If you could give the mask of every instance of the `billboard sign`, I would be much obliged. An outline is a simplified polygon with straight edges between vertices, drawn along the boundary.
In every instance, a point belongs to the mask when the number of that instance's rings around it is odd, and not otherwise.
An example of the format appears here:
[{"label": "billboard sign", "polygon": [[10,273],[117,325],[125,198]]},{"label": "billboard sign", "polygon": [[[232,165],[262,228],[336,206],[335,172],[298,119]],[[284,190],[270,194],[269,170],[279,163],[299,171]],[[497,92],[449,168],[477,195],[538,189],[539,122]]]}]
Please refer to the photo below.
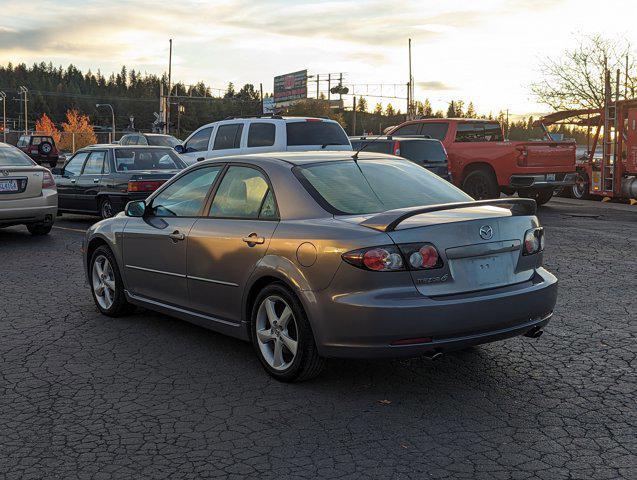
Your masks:
[{"label": "billboard sign", "polygon": [[293,103],[296,101],[307,98],[307,69],[305,70],[299,71],[274,77],[274,100],[277,105],[288,105]]}]

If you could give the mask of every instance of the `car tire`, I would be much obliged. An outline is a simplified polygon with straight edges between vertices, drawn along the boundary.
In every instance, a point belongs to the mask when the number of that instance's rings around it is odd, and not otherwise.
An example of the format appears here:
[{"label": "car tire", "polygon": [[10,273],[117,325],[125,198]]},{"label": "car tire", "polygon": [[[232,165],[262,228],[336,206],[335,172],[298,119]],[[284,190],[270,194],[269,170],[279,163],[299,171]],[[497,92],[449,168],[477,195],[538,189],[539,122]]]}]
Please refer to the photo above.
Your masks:
[{"label": "car tire", "polygon": [[319,375],[324,367],[325,360],[319,356],[311,327],[303,308],[295,294],[283,284],[278,282],[266,286],[258,295],[253,305],[250,320],[250,334],[256,354],[266,371],[277,380],[284,382],[297,382],[311,379]]},{"label": "car tire", "polygon": [[494,175],[488,168],[478,168],[469,172],[466,176],[462,184],[462,189],[468,194],[476,200],[499,198],[500,194],[500,188]]},{"label": "car tire", "polygon": [[586,172],[577,169],[576,183],[569,189],[570,196],[575,199],[583,200],[587,200],[592,198],[589,192],[590,188],[590,181],[588,176]]},{"label": "car tire", "polygon": [[45,142],[41,142],[38,146],[38,153],[43,156],[47,156],[51,153],[53,149],[53,145],[50,142],[46,141]]},{"label": "car tire", "polygon": [[553,196],[555,190],[551,188],[544,188],[542,189],[520,189],[518,193],[520,197],[529,198],[535,200],[538,206],[546,204]]},{"label": "car tire", "polygon": [[99,205],[99,209],[100,215],[102,219],[106,219],[110,218],[114,216],[113,206],[111,200],[107,197],[102,199],[101,198]]},{"label": "car tire", "polygon": [[32,224],[26,225],[27,229],[31,235],[36,236],[43,236],[49,234],[53,226],[53,223],[41,223],[37,224]]},{"label": "car tire", "polygon": [[136,308],[126,300],[123,283],[116,260],[112,252],[108,246],[102,245],[97,248],[91,255],[88,274],[92,297],[99,311],[103,314],[110,317],[119,317],[130,313]]}]

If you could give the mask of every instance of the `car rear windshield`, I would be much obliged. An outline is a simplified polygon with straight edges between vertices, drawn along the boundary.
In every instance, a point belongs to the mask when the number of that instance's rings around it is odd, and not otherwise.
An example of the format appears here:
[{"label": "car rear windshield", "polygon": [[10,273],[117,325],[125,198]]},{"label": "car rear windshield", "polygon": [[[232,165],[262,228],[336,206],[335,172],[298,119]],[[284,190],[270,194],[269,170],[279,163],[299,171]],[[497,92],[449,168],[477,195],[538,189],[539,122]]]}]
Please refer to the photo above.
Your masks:
[{"label": "car rear windshield", "polygon": [[8,146],[0,146],[0,167],[27,166],[33,166],[35,163],[25,154],[21,151],[15,148]]},{"label": "car rear windshield", "polygon": [[373,152],[389,154],[393,154],[394,141],[384,141],[362,140],[352,140],[351,142],[353,150],[360,150],[364,145],[363,151],[368,152]]},{"label": "car rear windshield", "polygon": [[149,145],[154,146],[164,146],[172,148],[181,143],[178,139],[172,136],[146,136],[147,141]]},{"label": "car rear windshield", "polygon": [[318,120],[312,120],[308,121],[292,122],[286,124],[287,138],[287,146],[316,145],[349,145],[349,141],[341,126],[337,123]]},{"label": "car rear windshield", "polygon": [[295,173],[310,192],[325,208],[336,214],[369,214],[394,209],[415,206],[422,206],[453,202],[471,201],[471,197],[425,169],[407,160],[376,160],[326,162],[305,166],[295,167]]},{"label": "car rear windshield", "polygon": [[399,156],[420,163],[447,163],[447,158],[443,145],[439,141],[419,140],[407,140],[400,142],[400,152]]},{"label": "car rear windshield", "polygon": [[120,172],[129,171],[152,170],[165,170],[184,169],[185,165],[174,152],[169,149],[130,148],[129,148],[117,148],[115,151],[115,160],[116,170]]}]

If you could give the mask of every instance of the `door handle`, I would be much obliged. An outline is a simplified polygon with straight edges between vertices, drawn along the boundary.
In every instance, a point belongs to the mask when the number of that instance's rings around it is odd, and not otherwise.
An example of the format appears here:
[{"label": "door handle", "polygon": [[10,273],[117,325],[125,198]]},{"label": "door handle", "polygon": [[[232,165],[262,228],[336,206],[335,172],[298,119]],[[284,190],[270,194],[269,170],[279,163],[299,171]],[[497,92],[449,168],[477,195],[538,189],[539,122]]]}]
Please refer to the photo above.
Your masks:
[{"label": "door handle", "polygon": [[200,157],[195,160],[198,162],[203,161],[205,158],[204,157]]},{"label": "door handle", "polygon": [[242,241],[246,243],[250,246],[253,246],[257,244],[264,244],[265,242],[265,238],[263,237],[259,237],[256,233],[252,233],[248,236],[242,238]]},{"label": "door handle", "polygon": [[179,241],[183,241],[185,238],[185,234],[181,233],[177,230],[176,229],[173,233],[169,234],[169,238],[175,243],[177,243]]},{"label": "door handle", "polygon": [[99,183],[100,179],[98,178],[94,178],[93,181],[95,183]]},{"label": "door handle", "polygon": [[77,180],[75,179],[70,179],[70,183],[75,184]]}]

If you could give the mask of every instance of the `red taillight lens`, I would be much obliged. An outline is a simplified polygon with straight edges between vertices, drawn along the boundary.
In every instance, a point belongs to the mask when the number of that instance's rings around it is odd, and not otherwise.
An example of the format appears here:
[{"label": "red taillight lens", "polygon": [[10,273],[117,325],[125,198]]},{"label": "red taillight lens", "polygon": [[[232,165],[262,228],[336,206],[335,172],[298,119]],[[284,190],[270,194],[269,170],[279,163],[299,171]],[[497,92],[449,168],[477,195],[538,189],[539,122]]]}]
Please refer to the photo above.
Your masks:
[{"label": "red taillight lens", "polygon": [[524,244],[523,255],[529,255],[537,253],[543,250],[545,242],[544,239],[544,229],[541,227],[539,228],[530,229],[525,232],[524,240]]},{"label": "red taillight lens", "polygon": [[365,249],[356,250],[343,254],[342,257],[346,262],[363,269],[374,271],[396,271],[429,269],[442,267],[443,263],[437,250],[432,244],[427,243],[423,244],[404,244],[396,246],[391,246],[373,247]]},{"label": "red taillight lens", "polygon": [[323,120],[319,118],[308,118],[307,117],[306,122],[320,122]]},{"label": "red taillight lens", "polygon": [[148,180],[136,181],[132,180],[128,182],[128,192],[151,192],[157,190],[166,180],[160,180],[146,181]]},{"label": "red taillight lens", "polygon": [[42,189],[54,189],[56,188],[56,184],[54,179],[51,173],[47,170],[43,173],[42,185]]},{"label": "red taillight lens", "polygon": [[408,261],[408,265],[410,269],[417,270],[439,268],[442,266],[442,260],[437,250],[434,245],[427,243],[422,244],[416,244],[400,245],[400,248],[404,256]]},{"label": "red taillight lens", "polygon": [[393,155],[400,156],[400,143],[399,141],[395,141],[394,143],[393,150]]}]

